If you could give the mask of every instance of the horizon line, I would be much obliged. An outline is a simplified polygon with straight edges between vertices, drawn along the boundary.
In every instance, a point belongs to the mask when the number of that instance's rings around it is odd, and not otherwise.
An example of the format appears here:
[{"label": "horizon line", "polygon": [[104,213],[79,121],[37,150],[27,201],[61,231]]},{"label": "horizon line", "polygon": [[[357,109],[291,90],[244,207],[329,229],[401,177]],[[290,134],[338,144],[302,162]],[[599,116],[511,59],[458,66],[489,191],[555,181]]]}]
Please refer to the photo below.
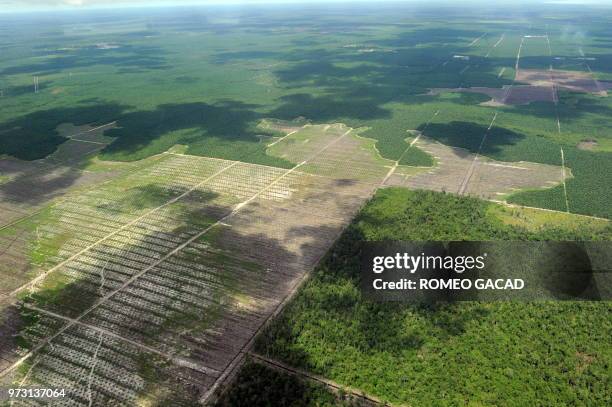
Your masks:
[{"label": "horizon line", "polygon": [[[240,7],[261,6],[317,6],[321,7],[359,3],[365,5],[377,6],[381,3],[411,5],[441,5],[461,7],[471,4],[476,5],[484,3],[491,4],[489,0],[465,0],[459,5],[456,1],[450,0],[378,0],[374,3],[370,0],[245,0],[232,0],[228,1],[218,0],[192,0],[172,1],[162,0],[151,2],[128,0],[124,1],[120,0],[111,4],[101,4],[97,2],[86,4],[81,0],[75,2],[67,1],[63,4],[33,5],[16,5],[12,2],[0,1],[0,14],[19,14],[49,12],[63,12],[132,9],[173,8],[188,7],[221,7],[236,6]],[[510,7],[528,4],[536,6],[548,5],[563,6],[612,6],[609,1],[603,0],[508,0],[495,7],[511,6]]]}]

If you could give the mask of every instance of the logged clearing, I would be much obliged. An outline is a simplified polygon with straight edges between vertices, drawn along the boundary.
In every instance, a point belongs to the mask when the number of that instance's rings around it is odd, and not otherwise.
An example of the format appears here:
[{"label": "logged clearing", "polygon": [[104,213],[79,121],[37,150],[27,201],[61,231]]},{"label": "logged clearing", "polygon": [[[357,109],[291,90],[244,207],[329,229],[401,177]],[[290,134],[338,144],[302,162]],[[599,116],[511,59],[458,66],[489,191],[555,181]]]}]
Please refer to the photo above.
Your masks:
[{"label": "logged clearing", "polygon": [[583,140],[576,145],[578,149],[590,151],[595,149],[598,145],[598,141],[590,139],[592,140]]},{"label": "logged clearing", "polygon": [[[283,140],[283,143],[273,145],[268,149],[269,154],[283,158],[296,163],[307,161],[304,165],[300,167],[300,171],[315,175],[338,179],[344,179],[369,183],[379,183],[393,165],[394,161],[382,158],[375,149],[375,140],[359,137],[360,129],[351,129],[341,124],[334,124],[330,125],[307,125],[300,131]],[[330,136],[338,138],[329,145]]]},{"label": "logged clearing", "polygon": [[[25,270],[1,270],[12,279],[3,288],[4,296],[18,295],[24,299],[22,305],[6,303],[2,331],[8,334],[0,343],[4,376],[23,383],[75,389],[69,400],[75,405],[132,404],[151,395],[152,390],[176,394],[177,385],[192,400],[200,399],[249,342],[255,333],[306,273],[312,269],[390,170],[371,148],[371,141],[352,135],[352,129],[339,125],[308,126],[270,148],[301,163],[289,170],[239,162],[168,153],[153,158],[148,165],[57,204],[30,224],[24,221],[5,230],[7,253],[24,260]],[[18,244],[9,244],[12,235]]]},{"label": "logged clearing", "polygon": [[44,159],[32,161],[24,161],[9,157],[0,157],[0,174],[4,180],[0,185],[0,228],[37,211],[49,204],[53,199],[63,196],[82,187],[94,185],[102,181],[108,180],[118,175],[117,170],[97,171],[89,171],[85,170],[85,164],[90,157],[101,150],[113,140],[103,135],[105,131],[114,128],[115,122],[102,126],[75,126],[69,123],[59,125],[56,130],[59,135],[67,139],[56,151]]},{"label": "logged clearing", "polygon": [[516,80],[520,82],[528,83],[533,86],[539,86],[550,87],[555,86],[561,89],[575,92],[590,93],[598,94],[602,96],[607,96],[607,90],[612,89],[612,82],[601,82],[596,80],[591,73],[578,71],[552,70],[521,69],[517,73]]},{"label": "logged clearing", "polygon": [[429,91],[428,95],[437,95],[448,92],[470,93],[483,94],[489,96],[491,100],[480,104],[484,106],[526,105],[533,102],[546,102],[557,103],[557,90],[563,90],[582,93],[590,93],[601,96],[607,96],[607,91],[612,89],[612,82],[599,81],[595,79],[591,73],[578,71],[519,69],[515,78],[517,85],[506,85],[499,88],[489,87],[443,88],[434,88]]},{"label": "logged clearing", "polygon": [[555,97],[550,85],[540,84],[534,86],[528,85],[516,85],[512,86],[508,85],[500,88],[482,87],[458,88],[440,88],[432,89],[428,94],[435,95],[448,92],[483,94],[491,98],[491,100],[481,103],[482,106],[490,106],[495,107],[507,105],[525,105],[534,102],[542,101],[545,102],[555,102]]},{"label": "logged clearing", "polygon": [[265,119],[260,122],[258,126],[259,128],[269,130],[275,131],[283,133],[291,133],[300,130],[302,126],[306,124],[306,120],[303,118],[299,118],[292,121],[279,120],[273,119]]},{"label": "logged clearing", "polygon": [[[561,167],[528,162],[502,162],[473,154],[463,149],[444,145],[422,135],[415,145],[435,157],[438,166],[423,173],[408,177],[397,174],[393,174],[385,183],[390,186],[401,186],[412,188],[466,194],[491,200],[501,200],[507,195],[521,189],[542,188],[548,188],[563,182],[562,171]],[[571,176],[568,169],[564,174],[565,179]]]}]

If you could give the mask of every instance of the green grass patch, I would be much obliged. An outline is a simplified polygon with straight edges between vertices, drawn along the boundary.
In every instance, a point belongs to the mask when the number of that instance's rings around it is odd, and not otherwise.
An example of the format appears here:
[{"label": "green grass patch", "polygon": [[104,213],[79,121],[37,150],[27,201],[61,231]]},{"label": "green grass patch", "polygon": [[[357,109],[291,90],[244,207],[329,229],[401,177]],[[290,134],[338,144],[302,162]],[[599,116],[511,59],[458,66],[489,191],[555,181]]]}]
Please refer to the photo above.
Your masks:
[{"label": "green grass patch", "polygon": [[24,301],[32,303],[38,307],[46,309],[63,311],[68,316],[75,316],[89,307],[94,304],[99,297],[91,294],[83,295],[83,287],[80,286],[79,281],[75,281],[69,278],[61,272],[52,272],[46,276],[38,289],[24,298]]},{"label": "green grass patch", "polygon": [[435,165],[434,158],[428,153],[415,146],[411,146],[402,156],[399,162],[399,165],[403,165],[421,167],[431,167]]}]

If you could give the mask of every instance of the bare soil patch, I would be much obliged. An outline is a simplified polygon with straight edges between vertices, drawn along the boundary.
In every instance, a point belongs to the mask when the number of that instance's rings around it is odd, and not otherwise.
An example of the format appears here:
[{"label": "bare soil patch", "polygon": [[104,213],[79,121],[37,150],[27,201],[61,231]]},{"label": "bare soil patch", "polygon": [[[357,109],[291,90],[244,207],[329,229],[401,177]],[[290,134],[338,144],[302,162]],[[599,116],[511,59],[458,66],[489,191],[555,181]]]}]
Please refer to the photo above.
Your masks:
[{"label": "bare soil patch", "polygon": [[480,104],[486,106],[523,105],[538,101],[555,102],[555,88],[569,91],[594,94],[607,97],[607,90],[612,89],[612,82],[597,81],[590,72],[551,70],[540,70],[520,69],[516,76],[516,81],[525,85],[505,86],[501,88],[475,87],[469,88],[437,88],[429,90],[428,95],[436,95],[446,92],[479,93],[489,96],[491,100]]},{"label": "bare soil patch", "polygon": [[598,142],[596,140],[592,139],[586,139],[584,140],[583,140],[577,144],[577,148],[582,149],[580,150],[585,150],[589,151],[594,149],[598,146]]},{"label": "bare soil patch", "polygon": [[607,96],[606,89],[610,89],[609,83],[603,82],[598,82],[591,73],[578,71],[548,70],[521,69],[517,72],[516,81],[527,83],[533,86],[537,86],[550,87],[555,86],[561,89],[571,91],[577,92],[599,94],[603,96]]},{"label": "bare soil patch", "polygon": [[293,120],[285,120],[269,119],[265,119],[260,122],[258,126],[263,129],[275,131],[283,133],[290,133],[298,130],[302,127],[308,123],[305,119],[300,117]]},{"label": "bare soil patch", "polygon": [[[463,149],[447,146],[422,136],[417,142],[418,147],[433,155],[437,161],[437,166],[430,170],[408,178],[395,174],[386,181],[387,185],[457,193],[474,161],[474,169],[465,190],[467,194],[490,200],[502,200],[504,196],[521,189],[550,187],[562,182],[561,175],[561,167],[525,162],[510,163],[492,160],[481,156],[475,159],[475,155],[470,153]],[[565,177],[570,177],[568,172]]]},{"label": "bare soil patch", "polygon": [[552,88],[540,85],[534,86],[528,85],[516,86],[506,86],[499,88],[476,87],[468,88],[453,88],[435,89],[430,92],[436,94],[447,92],[478,93],[488,95],[492,100],[480,104],[486,106],[523,105],[537,101],[554,102]]},{"label": "bare soil patch", "polygon": [[503,103],[511,105],[523,105],[539,101],[550,102],[554,102],[554,94],[551,87],[535,86],[513,86],[508,93],[507,97]]}]

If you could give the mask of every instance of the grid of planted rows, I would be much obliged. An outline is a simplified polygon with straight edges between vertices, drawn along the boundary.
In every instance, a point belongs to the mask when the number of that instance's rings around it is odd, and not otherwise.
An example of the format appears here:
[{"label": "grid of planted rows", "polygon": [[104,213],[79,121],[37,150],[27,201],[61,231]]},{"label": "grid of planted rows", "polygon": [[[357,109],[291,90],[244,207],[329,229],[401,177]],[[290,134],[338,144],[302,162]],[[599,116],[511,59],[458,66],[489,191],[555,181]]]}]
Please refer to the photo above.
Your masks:
[{"label": "grid of planted rows", "polygon": [[[173,367],[170,380],[162,381],[164,366],[163,359],[157,355],[88,327],[78,325],[72,327],[58,337],[49,345],[32,357],[30,368],[27,372],[27,379],[41,387],[66,390],[66,396],[52,401],[54,406],[73,406],[86,405],[90,406],[135,405],[142,401],[142,395],[152,383],[147,383],[146,369],[156,365],[161,382],[155,385],[161,388],[172,385],[166,392],[175,391],[180,386],[182,392],[188,393],[191,386],[196,387],[210,384],[213,378],[201,373]],[[49,401],[43,400],[29,399],[13,403],[14,406],[48,405]]]},{"label": "grid of planted rows", "polygon": [[[307,270],[312,268],[374,189],[375,178],[379,183],[389,169],[373,164],[370,152],[363,151],[359,140],[342,143],[349,130],[343,126],[330,126],[304,150],[304,144],[287,139],[289,156],[300,156],[304,162],[297,171],[172,154],[140,175],[138,185],[153,188],[155,198],[165,202],[177,196],[182,198],[151,212],[150,200],[133,187],[135,179],[114,183],[106,188],[117,192],[113,196],[91,192],[99,201],[84,196],[68,205],[69,210],[58,215],[69,220],[65,227],[83,230],[83,236],[66,242],[59,256],[70,259],[53,272],[72,284],[84,300],[73,299],[68,303],[45,302],[41,290],[30,299],[34,305],[76,319],[68,329],[52,339],[39,354],[46,361],[32,371],[43,374],[61,359],[65,377],[50,375],[48,385],[77,382],[77,388],[88,367],[95,366],[95,376],[112,372],[112,363],[98,372],[93,360],[105,354],[99,339],[110,333],[122,343],[110,343],[109,355],[117,351],[116,347],[134,348],[126,361],[118,362],[118,373],[127,377],[134,374],[143,377],[127,363],[137,355],[153,350],[176,363],[176,359],[191,361],[190,371],[201,372],[196,385],[203,391],[217,378]],[[71,399],[72,405],[88,405],[92,397],[110,397],[108,389],[117,386],[123,390],[114,402],[125,403],[147,392],[144,387],[129,388],[106,378],[95,383],[93,393],[83,390]],[[122,210],[136,206],[141,201],[150,204],[132,218]],[[39,335],[34,331],[29,340],[35,344],[48,337],[49,331]],[[56,344],[76,341],[70,352]],[[341,179],[333,178],[333,167],[341,169]],[[207,168],[192,179],[195,168]],[[293,145],[301,151],[291,152]],[[128,191],[123,185],[133,185]]]}]

